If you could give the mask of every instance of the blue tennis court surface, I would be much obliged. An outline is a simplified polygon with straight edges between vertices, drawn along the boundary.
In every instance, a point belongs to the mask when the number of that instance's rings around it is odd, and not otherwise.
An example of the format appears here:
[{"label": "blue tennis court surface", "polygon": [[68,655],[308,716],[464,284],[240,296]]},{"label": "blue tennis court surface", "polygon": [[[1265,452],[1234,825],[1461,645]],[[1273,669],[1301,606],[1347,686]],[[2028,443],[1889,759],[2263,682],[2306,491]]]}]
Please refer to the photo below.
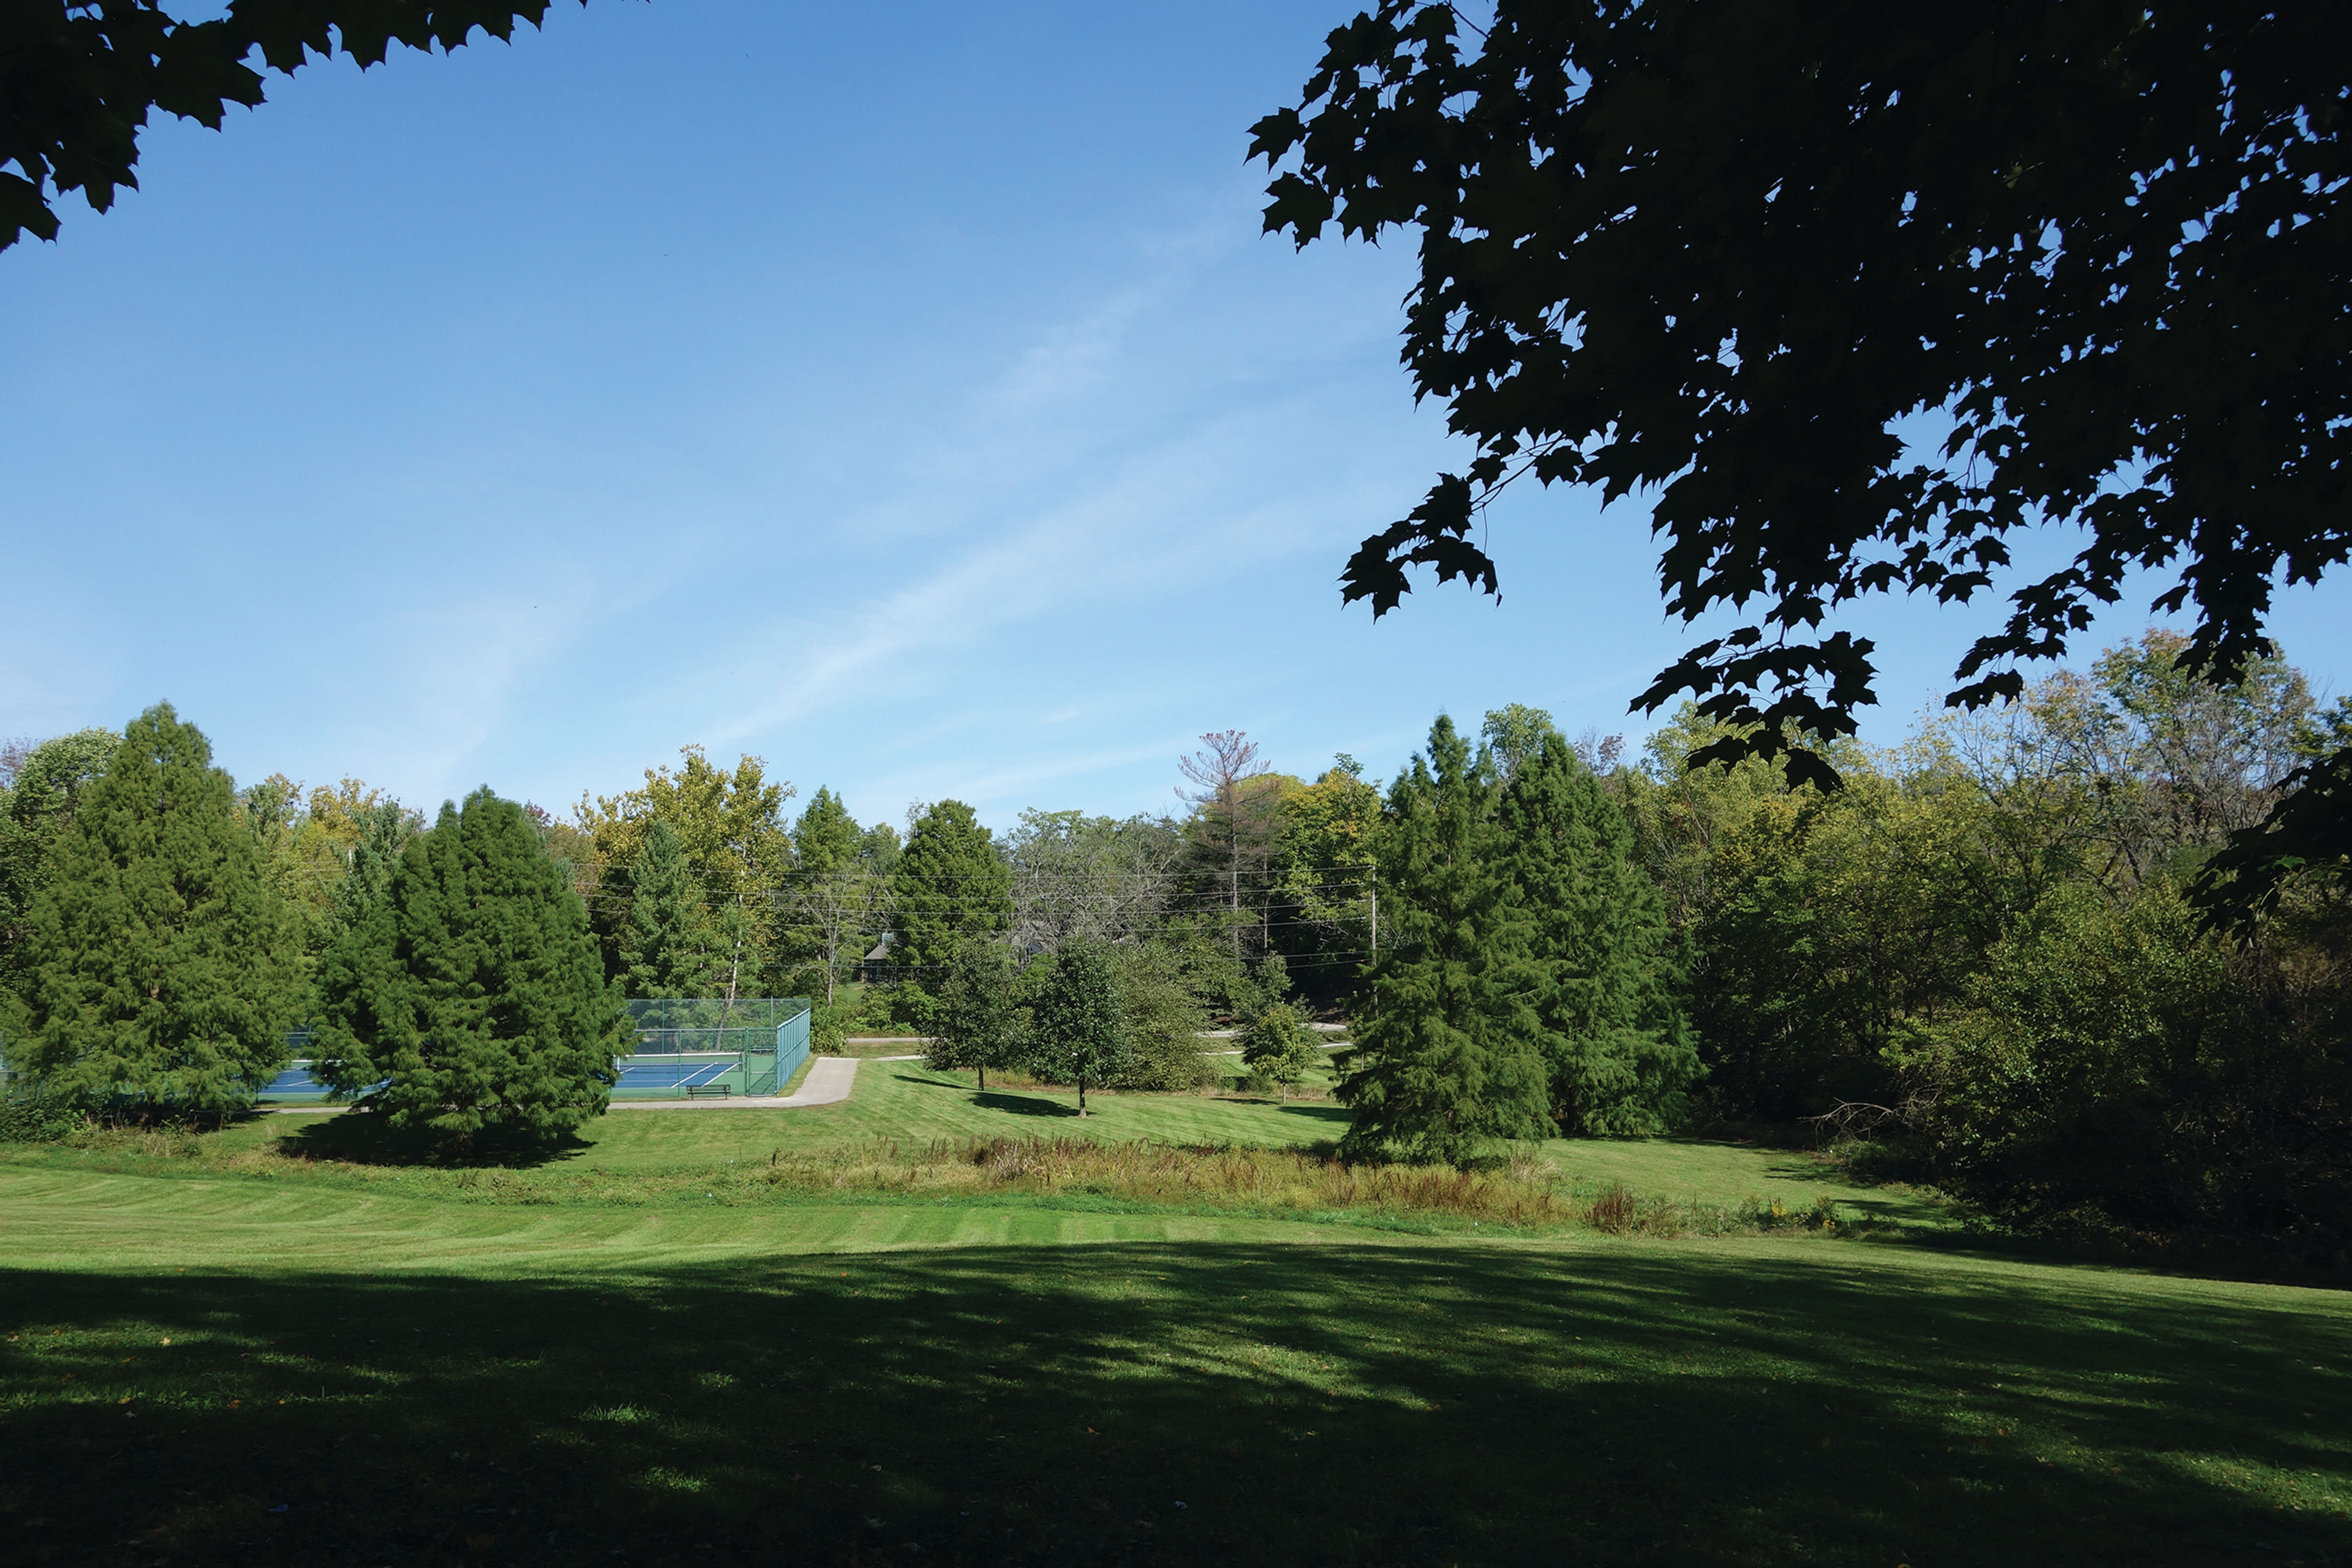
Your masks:
[{"label": "blue tennis court surface", "polygon": [[273,1100],[324,1099],[330,1092],[329,1088],[310,1076],[308,1063],[292,1066],[277,1075],[261,1092],[261,1098]]},{"label": "blue tennis court surface", "polygon": [[645,1092],[683,1089],[715,1084],[741,1064],[739,1058],[731,1056],[717,1060],[635,1058],[625,1058],[619,1064],[620,1077],[614,1093]]},{"label": "blue tennis court surface", "polygon": [[[807,1058],[811,1047],[811,1009],[807,998],[632,1001],[627,1005],[634,1034],[630,1054],[618,1059],[614,1096],[684,1098],[692,1089],[727,1087],[736,1095],[753,1099],[776,1093]],[[279,1104],[326,1100],[330,1091],[309,1072],[313,1034],[306,1027],[290,1032],[286,1042],[295,1059],[260,1091],[261,1100]]]}]

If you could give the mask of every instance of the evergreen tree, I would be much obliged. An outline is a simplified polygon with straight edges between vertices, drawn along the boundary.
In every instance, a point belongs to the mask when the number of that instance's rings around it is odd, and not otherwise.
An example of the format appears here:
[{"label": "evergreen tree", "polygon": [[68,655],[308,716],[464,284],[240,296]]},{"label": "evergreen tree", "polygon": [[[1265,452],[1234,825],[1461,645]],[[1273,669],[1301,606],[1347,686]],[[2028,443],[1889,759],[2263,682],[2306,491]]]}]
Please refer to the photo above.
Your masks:
[{"label": "evergreen tree", "polygon": [[1355,1115],[1340,1148],[1349,1158],[1394,1157],[1465,1164],[1499,1139],[1544,1136],[1549,1130],[1545,1068],[1535,1044],[1540,1026],[1520,993],[1528,980],[1530,923],[1515,913],[1509,886],[1496,866],[1492,775],[1486,758],[1475,756],[1447,717],[1439,717],[1426,750],[1392,785],[1379,842],[1385,938],[1380,961],[1370,973],[1348,1074],[1339,1090]]},{"label": "evergreen tree", "polygon": [[968,937],[991,935],[1005,930],[1012,917],[1011,870],[987,827],[980,824],[971,805],[947,799],[931,806],[914,825],[893,874],[896,943],[892,962],[911,966],[910,985],[920,999],[915,1010],[928,1022],[929,999],[937,995],[958,945]]},{"label": "evergreen tree", "polygon": [[90,729],[49,740],[26,749],[15,744],[0,752],[0,994],[16,989],[24,977],[30,909],[47,878],[50,848],[70,826],[80,795],[101,773],[122,737],[103,729]]},{"label": "evergreen tree", "polygon": [[1521,760],[1498,810],[1499,859],[1520,915],[1531,922],[1525,964],[1549,1072],[1552,1114],[1565,1131],[1592,1133],[1662,1132],[1675,1120],[1682,1094],[1704,1071],[1676,994],[1675,942],[1654,883],[1635,862],[1633,835],[1622,813],[1555,731]]},{"label": "evergreen tree", "polygon": [[1310,1032],[1304,1026],[1296,1009],[1286,1003],[1276,1002],[1264,1008],[1242,1032],[1241,1059],[1255,1077],[1277,1083],[1286,1102],[1286,1092],[1318,1059],[1319,1052]]},{"label": "evergreen tree", "polygon": [[359,832],[346,857],[344,873],[333,890],[330,924],[335,938],[361,926],[373,910],[386,900],[406,842],[415,835],[418,824],[394,801],[382,801],[362,806],[352,814]]},{"label": "evergreen tree", "polygon": [[714,934],[679,837],[667,822],[657,818],[647,826],[638,858],[630,873],[632,898],[628,921],[622,936],[623,982],[627,995],[638,998],[677,998],[707,995],[715,961],[712,950]]},{"label": "evergreen tree", "polygon": [[1127,1066],[1130,1048],[1118,994],[1117,975],[1108,952],[1099,942],[1082,938],[1067,942],[1056,955],[1034,1005],[1032,1060],[1048,1079],[1077,1085],[1079,1115],[1085,1116],[1087,1089],[1118,1076]]},{"label": "evergreen tree", "polygon": [[856,863],[862,836],[858,826],[842,800],[827,787],[820,787],[793,826],[791,837],[798,868],[808,873],[822,875],[837,872]]},{"label": "evergreen tree", "polygon": [[607,984],[583,903],[518,806],[484,788],[458,806],[445,804],[435,827],[406,844],[387,899],[330,951],[322,969],[323,1011],[313,1072],[341,1096],[384,1115],[391,1126],[464,1149],[478,1139],[552,1140],[603,1112],[625,1037],[618,987]]},{"label": "evergreen tree", "polygon": [[787,968],[786,989],[799,985],[813,967],[823,974],[822,1003],[829,1011],[846,966],[866,950],[887,888],[862,853],[866,837],[843,801],[828,788],[820,787],[792,829],[795,868],[787,880],[785,906],[792,915],[781,944],[780,959]]},{"label": "evergreen tree", "polygon": [[971,939],[957,949],[941,990],[927,1065],[938,1070],[975,1069],[983,1090],[986,1070],[1010,1068],[1021,1059],[1026,1042],[1020,1013],[1018,989],[1007,952],[1001,943]]},{"label": "evergreen tree", "polygon": [[207,740],[161,703],[130,724],[101,774],[83,787],[70,824],[47,854],[45,882],[28,912],[24,979],[10,1033],[10,1068],[39,1080],[46,1094],[83,1107],[121,1102],[152,1110],[221,1110],[246,1106],[288,1059],[285,1035],[300,1003],[295,936],[283,902],[267,879],[256,841],[239,819],[230,776],[213,766]]}]

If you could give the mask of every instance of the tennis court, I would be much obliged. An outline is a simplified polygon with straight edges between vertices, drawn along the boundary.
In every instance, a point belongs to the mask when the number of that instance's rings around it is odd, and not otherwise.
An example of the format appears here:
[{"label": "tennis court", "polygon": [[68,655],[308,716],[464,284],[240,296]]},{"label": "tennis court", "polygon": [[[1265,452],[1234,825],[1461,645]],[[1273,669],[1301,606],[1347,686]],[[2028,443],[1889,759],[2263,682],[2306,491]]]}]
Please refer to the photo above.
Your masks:
[{"label": "tennis court", "polygon": [[670,1056],[625,1058],[619,1064],[621,1078],[613,1091],[614,1095],[653,1095],[667,1092],[682,1092],[689,1089],[712,1089],[724,1086],[739,1093],[745,1092],[743,1079],[745,1061],[740,1053],[722,1056],[698,1057]]},{"label": "tennis court", "polygon": [[[629,1022],[628,1053],[614,1062],[619,1077],[611,1092],[615,1099],[688,1099],[699,1094],[762,1097],[776,1094],[807,1059],[811,1046],[811,1003],[805,998],[635,1000],[627,1005]],[[294,1059],[260,1091],[259,1102],[265,1106],[325,1101],[331,1091],[310,1073],[311,1031],[304,1027],[290,1034],[287,1041]]]}]

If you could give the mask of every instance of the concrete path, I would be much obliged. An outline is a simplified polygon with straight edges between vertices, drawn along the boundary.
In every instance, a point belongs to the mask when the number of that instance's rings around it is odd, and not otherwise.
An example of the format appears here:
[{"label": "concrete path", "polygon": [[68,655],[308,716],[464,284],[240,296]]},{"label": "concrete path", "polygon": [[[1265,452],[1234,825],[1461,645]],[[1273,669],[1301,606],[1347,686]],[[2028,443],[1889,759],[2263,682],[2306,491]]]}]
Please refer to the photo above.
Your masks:
[{"label": "concrete path", "polygon": [[[931,1043],[930,1037],[844,1037],[844,1043],[858,1045],[877,1045],[903,1043],[910,1045],[926,1045]],[[1323,1034],[1345,1033],[1349,1026],[1343,1024],[1311,1022],[1304,1026],[1309,1029]],[[1238,1037],[1241,1032],[1238,1028],[1198,1031],[1196,1037],[1211,1039]],[[910,1056],[873,1058],[888,1060],[919,1059]]]},{"label": "concrete path", "polygon": [[800,1089],[791,1096],[709,1098],[675,1100],[613,1100],[610,1110],[711,1110],[800,1107],[836,1103],[848,1099],[858,1068],[857,1058],[814,1057]]}]

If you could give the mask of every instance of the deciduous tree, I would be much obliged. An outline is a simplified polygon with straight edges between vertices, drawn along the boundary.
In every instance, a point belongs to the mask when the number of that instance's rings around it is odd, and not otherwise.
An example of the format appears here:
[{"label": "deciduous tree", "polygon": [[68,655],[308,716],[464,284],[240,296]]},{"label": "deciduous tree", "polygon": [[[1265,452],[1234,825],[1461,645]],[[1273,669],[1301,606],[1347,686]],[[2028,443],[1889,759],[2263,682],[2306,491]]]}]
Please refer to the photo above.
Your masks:
[{"label": "deciduous tree", "polygon": [[1114,973],[1120,1018],[1127,1046],[1123,1066],[1105,1083],[1116,1089],[1147,1091],[1178,1091],[1196,1089],[1211,1078],[1201,1036],[1208,1022],[1186,971],[1184,952],[1165,942],[1143,939],[1109,945],[1107,950]]},{"label": "deciduous tree", "polygon": [[1280,830],[1274,858],[1271,900],[1277,913],[1276,946],[1284,956],[1286,977],[1295,977],[1307,994],[1328,999],[1344,994],[1373,948],[1374,870],[1371,840],[1381,817],[1381,795],[1354,758],[1342,754],[1315,782],[1282,792]]},{"label": "deciduous tree", "polygon": [[1031,1059],[1042,1075],[1055,1082],[1074,1083],[1078,1089],[1078,1114],[1087,1115],[1086,1098],[1089,1084],[1100,1085],[1120,1075],[1132,1050],[1118,997],[1115,966],[1104,944],[1082,938],[1074,941],[1055,955],[1034,1002]]},{"label": "deciduous tree", "polygon": [[1254,1075],[1279,1085],[1284,1102],[1288,1091],[1320,1058],[1317,1043],[1293,1006],[1278,1002],[1267,1005],[1247,1025],[1241,1036],[1241,1059]]},{"label": "deciduous tree", "polygon": [[[2080,528],[2083,546],[2065,565],[2014,587],[2006,623],[1966,651],[1949,701],[1974,706],[2022,691],[2016,661],[2056,656],[2144,568],[2177,574],[2156,605],[2195,613],[2184,668],[2229,679],[2268,650],[2263,629],[2274,584],[2315,581],[2352,551],[2352,317],[2343,308],[2347,226],[2352,226],[2352,9],[2327,1],[2095,0],[1918,7],[1810,0],[1501,0],[1483,27],[1448,3],[1383,0],[1331,35],[1300,101],[1259,121],[1253,151],[1277,167],[1265,225],[1296,236],[1416,234],[1421,276],[1406,304],[1405,360],[1477,455],[1348,563],[1345,596],[1392,608],[1417,563],[1496,590],[1496,566],[1475,541],[1479,510],[1519,477],[1651,494],[1668,609],[1687,620],[1759,603],[1761,616],[1690,649],[1637,700],[1652,710],[1686,690],[1727,728],[1700,756],[1785,755],[1792,778],[1835,783],[1811,739],[1848,734],[1874,693],[1871,642],[1821,625],[1842,604],[1889,589],[1968,602],[2008,574],[2015,538],[2051,524]],[[2292,852],[2345,868],[2348,814],[2315,795]],[[2320,790],[2351,752],[2308,775]]]},{"label": "deciduous tree", "polygon": [[886,917],[888,884],[872,867],[865,851],[865,837],[840,798],[828,788],[820,787],[792,829],[795,865],[787,881],[784,901],[790,912],[783,940],[789,951],[782,957],[800,974],[812,961],[823,971],[823,1005],[832,1008],[845,965],[855,961]]},{"label": "deciduous tree", "polygon": [[1177,828],[1167,819],[1139,816],[1122,820],[1075,811],[1025,810],[1003,846],[1012,874],[1014,942],[1023,952],[1052,951],[1078,935],[1113,942],[1147,938],[1170,905],[1185,845]]},{"label": "deciduous tree", "polygon": [[139,138],[154,109],[219,130],[230,104],[256,107],[264,101],[265,78],[249,62],[258,53],[263,68],[290,74],[312,57],[345,56],[364,68],[384,59],[394,46],[455,50],[477,29],[507,39],[520,20],[538,25],[549,7],[542,0],[231,0],[224,16],[192,21],[174,16],[155,0],[0,0],[0,249],[27,232],[49,240],[58,233],[53,198],[79,189],[95,211],[108,210],[119,188],[135,188]]},{"label": "deciduous tree", "polygon": [[711,987],[730,998],[740,994],[745,977],[761,974],[778,934],[793,856],[782,806],[794,792],[791,783],[766,779],[763,759],[744,754],[731,771],[714,765],[699,745],[688,745],[676,772],[667,766],[646,770],[645,786],[615,797],[583,798],[574,809],[578,823],[592,837],[600,863],[597,920],[614,973],[621,970],[620,933],[632,903],[627,879],[653,822],[667,822],[676,835],[686,865],[715,932],[728,932],[727,949],[712,973]]},{"label": "deciduous tree", "polygon": [[974,1069],[980,1089],[984,1089],[986,1070],[1009,1068],[1020,1063],[1026,1047],[1026,1035],[1009,951],[999,942],[969,938],[956,949],[940,994],[926,1065],[940,1070]]}]

